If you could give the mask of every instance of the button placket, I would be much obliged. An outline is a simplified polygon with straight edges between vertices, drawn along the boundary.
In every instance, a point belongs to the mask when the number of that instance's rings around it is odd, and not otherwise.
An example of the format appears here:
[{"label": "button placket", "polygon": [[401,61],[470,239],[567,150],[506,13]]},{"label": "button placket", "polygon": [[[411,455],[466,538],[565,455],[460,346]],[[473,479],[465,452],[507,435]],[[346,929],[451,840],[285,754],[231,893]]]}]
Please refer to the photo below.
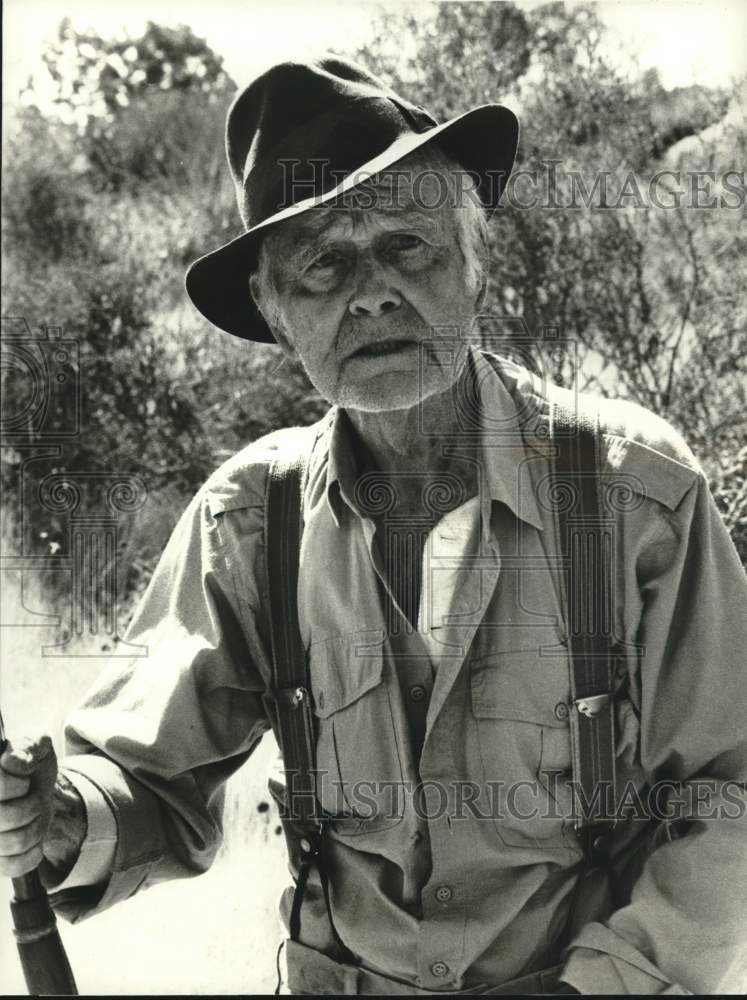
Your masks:
[{"label": "button placket", "polygon": [[[448,815],[439,817],[428,823],[431,859],[430,874],[440,873],[421,893],[422,915],[418,938],[418,969],[421,977],[420,986],[440,990],[458,986],[458,969],[463,959],[464,941],[461,931],[466,921],[463,886],[450,877],[454,851],[467,850],[467,842],[462,847],[461,840],[469,836],[466,824],[448,823]],[[434,780],[433,774],[453,773],[455,763],[447,746],[436,740],[424,758],[423,781]],[[453,802],[448,802],[446,808],[453,808]]]}]

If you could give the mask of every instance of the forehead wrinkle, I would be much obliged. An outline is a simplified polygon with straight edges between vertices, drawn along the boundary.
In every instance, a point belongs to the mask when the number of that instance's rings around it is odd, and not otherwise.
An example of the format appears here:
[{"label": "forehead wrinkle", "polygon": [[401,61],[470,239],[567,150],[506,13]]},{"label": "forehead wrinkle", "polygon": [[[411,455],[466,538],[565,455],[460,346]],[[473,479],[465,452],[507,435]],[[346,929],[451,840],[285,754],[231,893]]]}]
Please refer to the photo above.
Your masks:
[{"label": "forehead wrinkle", "polygon": [[296,246],[318,243],[321,237],[327,237],[338,221],[343,217],[347,227],[354,229],[365,223],[382,223],[387,230],[394,230],[399,226],[432,231],[443,227],[443,214],[434,210],[424,211],[418,208],[378,207],[366,208],[328,209],[323,220],[319,225],[304,225],[288,236]]}]

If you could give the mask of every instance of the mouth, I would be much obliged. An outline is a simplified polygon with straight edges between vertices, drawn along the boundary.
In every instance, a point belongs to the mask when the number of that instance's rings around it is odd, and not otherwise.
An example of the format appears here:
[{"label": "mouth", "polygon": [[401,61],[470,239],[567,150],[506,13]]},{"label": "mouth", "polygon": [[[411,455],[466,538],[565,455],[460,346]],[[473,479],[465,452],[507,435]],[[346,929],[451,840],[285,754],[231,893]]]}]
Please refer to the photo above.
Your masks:
[{"label": "mouth", "polygon": [[404,349],[413,347],[414,344],[412,340],[401,338],[392,338],[390,339],[375,341],[369,344],[364,345],[353,352],[350,356],[352,358],[372,358],[381,357],[394,354]]}]

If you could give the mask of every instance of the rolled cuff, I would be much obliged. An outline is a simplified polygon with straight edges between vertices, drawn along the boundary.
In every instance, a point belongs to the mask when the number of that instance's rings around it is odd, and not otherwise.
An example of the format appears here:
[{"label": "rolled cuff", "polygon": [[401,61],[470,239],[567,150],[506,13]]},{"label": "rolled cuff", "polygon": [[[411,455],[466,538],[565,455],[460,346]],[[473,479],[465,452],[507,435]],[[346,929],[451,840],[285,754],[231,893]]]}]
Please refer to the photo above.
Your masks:
[{"label": "rolled cuff", "polygon": [[96,884],[85,884],[57,890],[49,895],[50,901],[60,916],[73,923],[93,915],[120,901],[131,897],[144,885],[153,868],[162,863],[166,853],[158,803],[155,795],[106,757],[99,754],[84,754],[67,757],[61,763],[71,781],[76,781],[75,775],[81,775],[95,787],[115,820],[116,829],[115,850],[104,878]]},{"label": "rolled cuff", "polygon": [[54,890],[60,892],[70,888],[95,885],[104,881],[109,877],[115,858],[117,839],[117,826],[114,814],[100,789],[81,773],[65,769],[67,778],[75,788],[83,801],[86,811],[87,831],[76,862],[66,878]]}]

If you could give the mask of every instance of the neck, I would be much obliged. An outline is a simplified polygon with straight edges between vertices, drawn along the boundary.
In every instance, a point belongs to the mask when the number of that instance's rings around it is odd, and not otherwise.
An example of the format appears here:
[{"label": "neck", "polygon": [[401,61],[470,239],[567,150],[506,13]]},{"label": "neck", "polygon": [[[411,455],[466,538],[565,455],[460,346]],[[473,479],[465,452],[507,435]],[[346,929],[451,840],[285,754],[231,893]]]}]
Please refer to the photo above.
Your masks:
[{"label": "neck", "polygon": [[[449,389],[429,397],[411,408],[390,411],[368,412],[350,409],[346,411],[363,447],[363,460],[366,465],[385,474],[407,472],[435,478],[443,472],[457,473],[471,493],[476,485],[474,458],[477,453],[477,437],[475,433],[466,445],[464,429],[459,426],[457,415],[459,410],[455,403],[455,396],[464,391],[466,381],[472,377],[470,365],[465,364],[458,379]],[[444,447],[458,432],[459,436],[458,454]]]}]

